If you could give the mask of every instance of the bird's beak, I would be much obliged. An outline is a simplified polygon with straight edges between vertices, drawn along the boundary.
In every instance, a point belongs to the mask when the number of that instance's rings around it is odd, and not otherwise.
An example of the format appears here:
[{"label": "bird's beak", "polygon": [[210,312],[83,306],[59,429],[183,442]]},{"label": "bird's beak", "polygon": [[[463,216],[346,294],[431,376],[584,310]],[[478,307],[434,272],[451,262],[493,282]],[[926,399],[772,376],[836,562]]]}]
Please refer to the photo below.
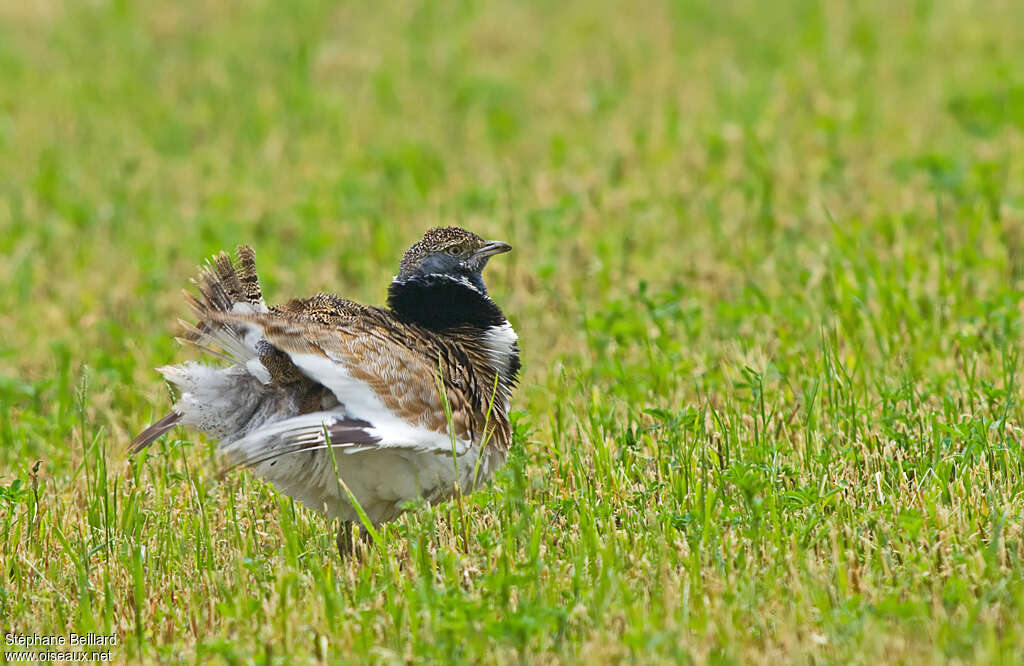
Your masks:
[{"label": "bird's beak", "polygon": [[512,249],[511,245],[500,241],[487,241],[484,246],[483,246],[472,255],[472,260],[477,260],[486,259],[492,256],[510,251]]}]

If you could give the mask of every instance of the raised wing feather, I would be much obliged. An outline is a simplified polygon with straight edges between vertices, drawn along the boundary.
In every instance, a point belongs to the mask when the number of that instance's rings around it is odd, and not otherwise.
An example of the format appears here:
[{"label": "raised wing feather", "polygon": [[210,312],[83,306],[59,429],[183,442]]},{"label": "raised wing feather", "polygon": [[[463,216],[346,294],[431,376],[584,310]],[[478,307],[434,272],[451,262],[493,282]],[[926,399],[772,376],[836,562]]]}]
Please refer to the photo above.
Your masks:
[{"label": "raised wing feather", "polygon": [[321,450],[329,446],[340,452],[351,453],[364,451],[379,444],[381,439],[374,431],[372,424],[366,421],[348,418],[338,410],[306,414],[279,421],[263,427],[246,436],[223,447],[224,451],[234,463],[222,473],[244,466],[254,467],[287,455]]}]

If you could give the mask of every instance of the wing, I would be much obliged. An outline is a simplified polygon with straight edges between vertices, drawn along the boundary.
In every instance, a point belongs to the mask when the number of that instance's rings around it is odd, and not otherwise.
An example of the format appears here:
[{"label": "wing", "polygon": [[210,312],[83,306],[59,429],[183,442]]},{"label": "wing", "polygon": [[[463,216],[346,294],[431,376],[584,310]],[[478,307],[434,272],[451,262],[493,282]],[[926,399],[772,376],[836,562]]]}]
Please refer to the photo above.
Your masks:
[{"label": "wing", "polygon": [[[258,430],[231,446],[234,460],[247,466],[273,455],[325,448],[329,444],[347,452],[378,448],[397,448],[420,452],[453,452],[460,455],[484,437],[484,429],[494,429],[467,398],[468,359],[459,359],[457,351],[438,340],[432,339],[394,319],[388,312],[344,302],[347,308],[334,314],[323,308],[310,317],[295,305],[291,310],[262,313],[210,313],[206,315],[228,327],[245,331],[246,336],[257,336],[283,354],[306,377],[330,390],[340,404],[335,410],[289,419]],[[354,428],[347,426],[356,420],[361,424]]]},{"label": "wing", "polygon": [[[374,432],[374,426],[369,422],[346,417],[340,410],[311,413],[290,418],[262,427],[246,437],[223,446],[223,450],[234,463],[222,471],[222,475],[240,467],[256,467],[265,463],[271,463],[286,455],[323,450],[330,446],[336,450],[348,453],[354,453],[376,448],[381,442],[380,436]],[[276,476],[268,470],[266,476],[272,477]]]}]

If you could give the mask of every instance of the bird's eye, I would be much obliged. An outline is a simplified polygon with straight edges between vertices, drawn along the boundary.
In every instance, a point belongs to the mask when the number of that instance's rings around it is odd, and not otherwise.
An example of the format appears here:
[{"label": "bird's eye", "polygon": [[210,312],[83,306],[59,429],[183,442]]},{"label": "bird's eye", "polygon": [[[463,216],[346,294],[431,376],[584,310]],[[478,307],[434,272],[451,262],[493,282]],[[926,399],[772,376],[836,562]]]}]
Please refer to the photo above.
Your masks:
[{"label": "bird's eye", "polygon": [[459,256],[462,254],[462,250],[459,246],[454,246],[446,249],[446,253],[452,256]]}]

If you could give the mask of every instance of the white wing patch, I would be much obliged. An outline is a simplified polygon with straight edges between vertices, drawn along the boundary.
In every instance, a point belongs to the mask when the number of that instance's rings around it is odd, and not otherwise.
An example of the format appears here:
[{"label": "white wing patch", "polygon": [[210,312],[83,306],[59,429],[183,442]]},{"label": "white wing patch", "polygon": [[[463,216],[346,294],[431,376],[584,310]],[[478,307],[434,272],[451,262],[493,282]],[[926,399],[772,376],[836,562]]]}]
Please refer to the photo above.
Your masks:
[{"label": "white wing patch", "polygon": [[464,455],[469,449],[472,443],[457,437],[452,437],[409,422],[390,411],[369,385],[353,376],[341,362],[313,354],[288,353],[291,360],[304,374],[331,390],[343,407],[346,417],[368,421],[373,426],[367,430],[381,439],[380,447],[396,447],[421,451],[442,451],[451,452],[453,448],[456,455]]},{"label": "white wing patch", "polygon": [[512,361],[518,337],[510,323],[506,321],[503,325],[489,327],[483,334],[483,341],[495,369],[507,377],[511,372]]},{"label": "white wing patch", "polygon": [[[339,410],[332,410],[301,415],[277,421],[261,427],[239,440],[222,445],[223,450],[238,465],[255,465],[265,460],[309,450],[316,450],[322,446],[326,446],[328,432],[334,425],[344,422],[347,416]],[[337,452],[351,453],[376,448],[376,444],[365,441],[353,442],[341,441],[332,441],[331,445]],[[368,427],[354,427],[353,430],[358,429],[367,434],[362,440],[376,437]]]}]

